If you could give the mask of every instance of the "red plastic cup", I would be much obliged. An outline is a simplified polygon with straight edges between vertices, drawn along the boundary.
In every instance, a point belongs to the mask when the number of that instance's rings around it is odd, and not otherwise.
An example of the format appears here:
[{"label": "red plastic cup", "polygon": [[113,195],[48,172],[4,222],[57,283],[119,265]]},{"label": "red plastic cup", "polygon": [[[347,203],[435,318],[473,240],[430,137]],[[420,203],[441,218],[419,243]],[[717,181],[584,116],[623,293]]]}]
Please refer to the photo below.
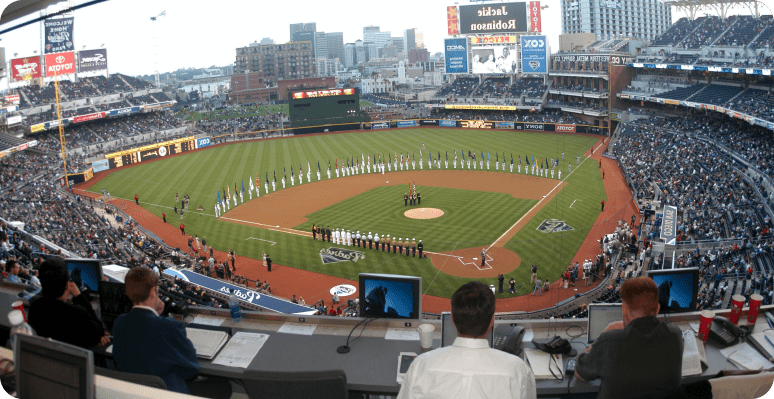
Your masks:
[{"label": "red plastic cup", "polygon": [[745,300],[744,296],[740,295],[734,295],[732,298],[732,303],[731,307],[730,320],[734,325],[738,324],[742,310]]},{"label": "red plastic cup", "polygon": [[714,311],[705,310],[700,313],[700,322],[698,334],[699,338],[704,342],[706,342],[708,337],[711,324],[715,315]]},{"label": "red plastic cup", "polygon": [[754,324],[756,322],[759,311],[763,298],[760,294],[753,294],[750,298],[750,303],[748,313],[747,320],[750,324]]},{"label": "red plastic cup", "polygon": [[20,310],[22,314],[24,317],[24,321],[26,324],[27,320],[26,313],[25,313],[22,301],[16,301],[12,303],[12,308],[16,310]]}]

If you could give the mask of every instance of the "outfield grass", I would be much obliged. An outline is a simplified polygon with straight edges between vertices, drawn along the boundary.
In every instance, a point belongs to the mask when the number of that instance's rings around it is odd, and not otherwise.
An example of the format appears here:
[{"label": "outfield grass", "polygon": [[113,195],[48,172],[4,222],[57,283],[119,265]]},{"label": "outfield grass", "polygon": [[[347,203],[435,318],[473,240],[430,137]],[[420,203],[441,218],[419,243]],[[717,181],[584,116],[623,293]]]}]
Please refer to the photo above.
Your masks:
[{"label": "outfield grass", "polygon": [[[202,205],[206,211],[202,214],[188,212],[185,219],[187,233],[207,237],[207,242],[223,252],[233,247],[238,254],[258,259],[263,251],[270,252],[275,263],[356,280],[359,272],[376,272],[415,275],[425,278],[423,286],[428,294],[449,297],[465,279],[438,272],[429,261],[374,252],[358,262],[342,262],[322,266],[318,250],[330,246],[308,238],[215,220],[213,213],[217,189],[254,178],[257,173],[262,180],[276,170],[280,177],[283,169],[303,165],[320,163],[324,169],[329,161],[368,154],[419,152],[423,144],[436,155],[439,150],[442,156],[448,151],[451,159],[454,151],[490,151],[494,161],[494,152],[512,154],[517,163],[518,156],[557,157],[563,152],[575,169],[575,157],[586,152],[597,139],[585,136],[484,130],[423,129],[396,130],[338,134],[238,143],[140,165],[112,173],[89,189],[97,194],[103,187],[115,197],[132,199],[137,193],[144,208],[160,216],[162,211],[170,214],[176,192],[190,194],[192,209]],[[505,246],[521,256],[523,264],[537,263],[541,269],[540,274],[552,281],[557,279],[579,247],[598,215],[599,202],[605,194],[595,161],[584,162],[567,180],[568,185],[541,210],[539,214]],[[432,251],[448,249],[450,227],[442,224],[435,229],[415,232],[424,240],[426,250]],[[562,219],[575,228],[572,232],[547,234],[534,231],[539,223],[550,218]],[[343,208],[342,220],[356,229],[378,222],[364,211],[361,216]],[[514,199],[503,202],[503,206],[514,207],[508,212],[519,213],[524,203]],[[521,267],[512,274],[520,281],[528,281],[528,267]],[[430,201],[436,200],[427,187],[419,191]],[[248,237],[278,242],[275,246]],[[385,234],[394,229],[386,219]],[[562,162],[560,166],[566,174],[567,163]],[[495,283],[495,279],[483,279],[487,284]],[[500,227],[487,234],[492,236]]]},{"label": "outfield grass", "polygon": [[[508,194],[433,187],[417,187],[422,196],[422,206],[404,206],[403,195],[407,190],[407,185],[378,187],[308,215],[309,221],[296,227],[301,230],[310,231],[312,224],[332,220],[338,221],[335,226],[366,233],[370,231],[376,234],[401,238],[413,238],[432,241],[432,251],[438,252],[491,244],[535,204],[536,200],[518,199]],[[425,220],[411,219],[403,215],[409,208],[430,207],[444,210],[444,215],[438,218]]]}]

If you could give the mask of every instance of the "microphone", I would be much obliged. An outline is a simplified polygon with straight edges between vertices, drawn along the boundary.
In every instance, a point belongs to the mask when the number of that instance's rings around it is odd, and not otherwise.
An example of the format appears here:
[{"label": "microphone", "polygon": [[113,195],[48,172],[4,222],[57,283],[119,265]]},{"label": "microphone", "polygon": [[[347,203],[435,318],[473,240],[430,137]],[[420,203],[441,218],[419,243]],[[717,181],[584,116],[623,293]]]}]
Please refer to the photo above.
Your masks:
[{"label": "microphone", "polygon": [[[349,347],[350,339],[351,336],[355,329],[359,326],[365,322],[369,322],[375,320],[375,318],[365,318],[355,325],[352,329],[349,334],[346,342],[345,345],[337,347],[337,352],[341,354],[345,354],[349,352],[350,352],[351,348]],[[365,327],[364,325],[363,330]],[[362,335],[362,330],[361,333]],[[359,335],[358,338],[360,337]]]}]

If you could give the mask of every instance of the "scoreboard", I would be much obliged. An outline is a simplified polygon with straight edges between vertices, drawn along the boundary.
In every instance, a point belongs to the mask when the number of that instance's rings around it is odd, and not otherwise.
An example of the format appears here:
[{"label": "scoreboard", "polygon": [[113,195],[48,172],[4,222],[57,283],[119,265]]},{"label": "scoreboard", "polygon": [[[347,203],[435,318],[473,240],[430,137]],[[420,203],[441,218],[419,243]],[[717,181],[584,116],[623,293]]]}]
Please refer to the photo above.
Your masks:
[{"label": "scoreboard", "polygon": [[135,164],[140,162],[177,154],[196,149],[196,139],[192,136],[187,137],[131,149],[105,155],[108,160],[110,168],[118,168],[127,165]]},{"label": "scoreboard", "polygon": [[355,88],[314,90],[294,92],[289,95],[289,116],[292,128],[335,124],[358,123],[364,121],[360,114],[359,93]]}]

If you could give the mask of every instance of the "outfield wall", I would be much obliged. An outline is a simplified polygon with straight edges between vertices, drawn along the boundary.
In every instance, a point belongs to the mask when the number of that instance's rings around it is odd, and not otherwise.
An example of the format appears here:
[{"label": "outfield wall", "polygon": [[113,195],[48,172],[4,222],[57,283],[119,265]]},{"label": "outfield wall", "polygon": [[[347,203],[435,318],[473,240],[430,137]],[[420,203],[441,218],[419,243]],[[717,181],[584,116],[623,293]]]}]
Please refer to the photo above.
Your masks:
[{"label": "outfield wall", "polygon": [[295,135],[320,134],[329,134],[369,130],[377,130],[428,127],[440,127],[470,129],[514,130],[519,131],[568,133],[608,135],[608,128],[587,125],[502,121],[458,120],[436,119],[413,119],[351,124],[326,125],[291,129],[277,129],[261,131],[255,131],[196,138],[191,136],[129,149],[105,155],[105,159],[93,162],[94,173],[128,165],[142,163],[172,155],[176,155],[210,146],[214,139],[224,137],[254,137],[262,133],[281,132],[291,132]]}]

